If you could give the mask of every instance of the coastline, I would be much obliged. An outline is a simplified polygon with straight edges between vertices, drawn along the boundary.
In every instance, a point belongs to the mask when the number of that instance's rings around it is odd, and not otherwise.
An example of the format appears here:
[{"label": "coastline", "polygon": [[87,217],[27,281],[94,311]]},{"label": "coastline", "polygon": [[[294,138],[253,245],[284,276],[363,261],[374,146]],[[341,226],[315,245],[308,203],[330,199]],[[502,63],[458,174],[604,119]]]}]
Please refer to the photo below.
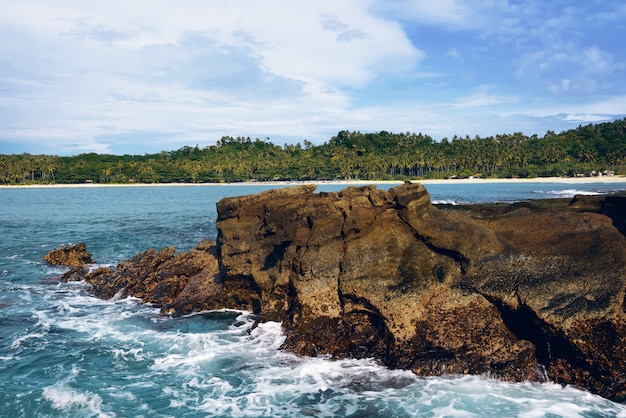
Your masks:
[{"label": "coastline", "polygon": [[[385,181],[381,180],[327,180],[323,181],[282,181],[260,182],[214,183],[143,183],[121,184],[85,183],[75,184],[42,184],[20,185],[0,185],[0,190],[5,189],[63,188],[106,188],[129,187],[195,187],[206,186],[213,187],[236,186],[282,186],[286,187],[305,184],[350,186],[371,184],[376,185],[392,185],[405,183],[400,180]],[[549,183],[572,184],[599,183],[626,183],[626,176],[618,176],[580,177],[548,177],[483,179],[479,178],[457,179],[411,180],[412,182],[426,185],[431,184],[467,184],[508,183]]]}]

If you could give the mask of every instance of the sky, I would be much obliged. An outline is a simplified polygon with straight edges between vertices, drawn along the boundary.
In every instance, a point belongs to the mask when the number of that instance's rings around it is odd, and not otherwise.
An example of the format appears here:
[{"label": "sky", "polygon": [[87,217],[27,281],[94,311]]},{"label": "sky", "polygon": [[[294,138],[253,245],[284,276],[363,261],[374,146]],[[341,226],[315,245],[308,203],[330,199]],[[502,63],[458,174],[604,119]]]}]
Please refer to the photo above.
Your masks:
[{"label": "sky", "polygon": [[542,136],[549,130],[557,132],[626,117],[626,3],[622,0],[321,0],[312,1],[274,0],[54,0],[0,0],[0,154],[39,154],[76,155],[82,153],[141,154],[175,150],[185,146],[211,146],[224,135],[267,139],[278,145],[307,141],[319,146],[342,130],[366,132],[410,132],[428,134],[435,139],[520,132]]}]

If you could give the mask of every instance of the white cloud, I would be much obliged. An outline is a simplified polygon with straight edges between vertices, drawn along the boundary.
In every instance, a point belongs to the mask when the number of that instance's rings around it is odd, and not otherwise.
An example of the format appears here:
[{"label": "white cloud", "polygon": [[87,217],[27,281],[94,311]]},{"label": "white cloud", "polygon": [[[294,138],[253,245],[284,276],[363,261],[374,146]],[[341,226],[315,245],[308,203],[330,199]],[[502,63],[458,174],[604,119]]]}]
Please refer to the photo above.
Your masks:
[{"label": "white cloud", "polygon": [[554,83],[549,85],[549,89],[554,93],[565,92],[569,90],[571,86],[571,80],[567,78],[563,78],[559,83]]},{"label": "white cloud", "polygon": [[612,119],[606,115],[588,114],[567,114],[564,119],[565,121],[578,122],[584,122],[591,123],[605,121]]},{"label": "white cloud", "polygon": [[458,0],[392,0],[382,1],[377,1],[374,7],[380,13],[393,16],[400,20],[410,21],[428,25],[441,26],[451,30],[474,28],[480,27],[485,22],[484,17],[488,15],[488,10],[499,7],[498,2],[477,0],[464,1]]},{"label": "white cloud", "polygon": [[454,47],[448,51],[446,55],[456,60],[462,61],[464,59],[463,58],[461,53],[457,47]]},{"label": "white cloud", "polygon": [[[624,70],[621,52],[603,39],[587,37],[583,7],[565,9],[546,2],[494,0],[355,0],[296,3],[285,0],[211,2],[204,0],[111,0],[104,2],[22,0],[0,4],[0,140],[57,143],[64,153],[94,151],[117,152],[122,142],[142,144],[134,148],[170,149],[189,144],[208,144],[224,135],[246,135],[262,137],[324,140],[341,129],[415,131],[441,136],[517,131],[532,132],[547,119],[568,125],[568,117],[589,118],[623,112],[625,102],[611,98]],[[616,20],[623,7],[599,11],[586,24]],[[413,45],[428,47],[428,56]],[[602,100],[589,93],[604,93]]]},{"label": "white cloud", "polygon": [[597,8],[587,16],[586,20],[594,24],[598,23],[604,25],[609,24],[614,25],[616,21],[620,23],[626,19],[626,5],[620,0],[614,0],[610,2],[606,2],[606,8]]},{"label": "white cloud", "polygon": [[611,115],[626,115],[626,94],[622,94],[602,98],[594,100],[589,103],[580,104],[576,106],[578,110],[571,113],[581,113]]},{"label": "white cloud", "polygon": [[453,108],[473,108],[497,105],[514,102],[513,98],[491,93],[494,88],[491,86],[478,86],[475,90],[475,92],[468,96],[457,99],[451,106]]},{"label": "white cloud", "polygon": [[[591,122],[597,122],[611,120],[618,118],[622,118],[626,116],[626,94],[602,97],[592,99],[587,102],[574,101],[566,103],[559,103],[558,108],[552,103],[537,103],[532,110],[525,113],[530,117],[545,119],[552,118],[566,122],[574,123]],[[554,131],[558,128],[550,128]]]},{"label": "white cloud", "polygon": [[588,48],[583,51],[579,60],[579,63],[584,66],[586,72],[594,74],[610,72],[616,69],[623,68],[623,65],[617,65],[613,63],[613,59],[611,55],[594,45]]},{"label": "white cloud", "polygon": [[[286,0],[211,2],[187,0],[175,3],[165,0],[145,0],[96,2],[25,0],[0,4],[0,33],[5,41],[0,48],[0,56],[12,64],[14,71],[5,73],[0,68],[0,88],[12,90],[11,106],[0,127],[0,137],[29,141],[38,138],[53,138],[71,145],[81,141],[88,144],[99,138],[126,137],[132,134],[163,132],[182,142],[191,138],[214,137],[216,132],[238,134],[241,130],[295,133],[300,122],[313,116],[335,114],[349,108],[352,101],[344,89],[362,88],[380,76],[406,73],[414,69],[423,56],[410,42],[398,24],[373,16],[368,11],[369,2],[359,0],[294,3]],[[97,151],[98,145],[87,145]]]},{"label": "white cloud", "polygon": [[[180,44],[185,35],[195,33],[224,46],[248,50],[260,60],[263,70],[279,76],[300,80],[304,82],[349,85],[365,83],[383,69],[376,63],[385,59],[408,60],[406,67],[414,66],[421,57],[397,25],[369,15],[366,9],[367,4],[356,0],[342,2],[324,1],[303,4],[280,0],[257,2],[234,0],[226,3],[182,1],[174,5],[166,1],[133,1],[129,9],[127,2],[113,1],[89,5],[65,0],[74,7],[69,10],[42,6],[39,15],[50,16],[49,21],[58,22],[57,32],[93,43],[101,43],[124,50],[139,51],[146,48]],[[335,22],[335,28],[329,27],[329,21]]]}]

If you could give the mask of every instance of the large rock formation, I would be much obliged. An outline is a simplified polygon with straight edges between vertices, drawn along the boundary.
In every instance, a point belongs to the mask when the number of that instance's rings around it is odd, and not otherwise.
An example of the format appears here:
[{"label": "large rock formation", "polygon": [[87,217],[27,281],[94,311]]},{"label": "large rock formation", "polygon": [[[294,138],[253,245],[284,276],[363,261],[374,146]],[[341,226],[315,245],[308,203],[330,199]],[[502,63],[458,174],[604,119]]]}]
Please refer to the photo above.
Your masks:
[{"label": "large rock formation", "polygon": [[287,335],[283,348],[305,355],[328,354],[335,357],[374,357],[391,367],[410,369],[421,375],[460,374],[487,374],[509,380],[549,380],[582,386],[609,398],[626,395],[626,239],[623,232],[626,197],[581,198],[546,209],[532,204],[439,208],[432,205],[426,190],[421,184],[407,184],[385,191],[371,187],[349,188],[339,193],[314,193],[314,185],[267,191],[256,195],[224,199],[218,203],[218,242],[179,256],[172,249],[143,253],[119,266],[116,271],[95,271],[86,276],[100,297],[134,295],[160,304],[167,312],[179,315],[200,309],[235,308],[256,311],[260,321],[281,320]]},{"label": "large rock formation", "polygon": [[626,391],[624,290],[626,282],[626,240],[606,215],[569,210],[535,211],[527,207],[492,215],[434,208],[423,185],[409,184],[383,192],[372,187],[350,188],[340,193],[313,193],[312,187],[266,192],[256,196],[226,199],[218,203],[218,248],[223,278],[245,278],[259,288],[261,320],[283,320],[288,335],[284,347],[306,355],[325,353],[341,357],[377,357],[391,367],[409,368],[424,376],[446,373],[487,373],[514,380],[541,379],[543,366],[551,379],[565,383],[575,383],[611,397]]}]

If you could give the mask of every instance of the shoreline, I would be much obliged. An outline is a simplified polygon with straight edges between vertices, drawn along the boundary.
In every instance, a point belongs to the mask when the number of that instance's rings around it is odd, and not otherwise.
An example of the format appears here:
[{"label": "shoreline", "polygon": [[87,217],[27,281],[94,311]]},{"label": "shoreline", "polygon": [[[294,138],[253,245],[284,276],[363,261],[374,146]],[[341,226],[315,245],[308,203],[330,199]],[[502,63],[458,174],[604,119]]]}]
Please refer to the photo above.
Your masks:
[{"label": "shoreline", "polygon": [[[320,181],[281,181],[259,182],[215,183],[146,183],[118,184],[87,183],[71,184],[41,184],[19,185],[0,185],[0,190],[5,189],[64,188],[107,188],[130,187],[199,187],[203,186],[213,187],[236,186],[282,186],[286,187],[307,184],[348,186],[357,185],[385,185],[404,184],[403,180],[336,180]],[[483,179],[479,178],[453,179],[411,180],[411,182],[425,184],[477,184],[500,183],[548,183],[571,184],[606,183],[626,183],[626,176],[600,176],[598,177],[551,177]]]}]

